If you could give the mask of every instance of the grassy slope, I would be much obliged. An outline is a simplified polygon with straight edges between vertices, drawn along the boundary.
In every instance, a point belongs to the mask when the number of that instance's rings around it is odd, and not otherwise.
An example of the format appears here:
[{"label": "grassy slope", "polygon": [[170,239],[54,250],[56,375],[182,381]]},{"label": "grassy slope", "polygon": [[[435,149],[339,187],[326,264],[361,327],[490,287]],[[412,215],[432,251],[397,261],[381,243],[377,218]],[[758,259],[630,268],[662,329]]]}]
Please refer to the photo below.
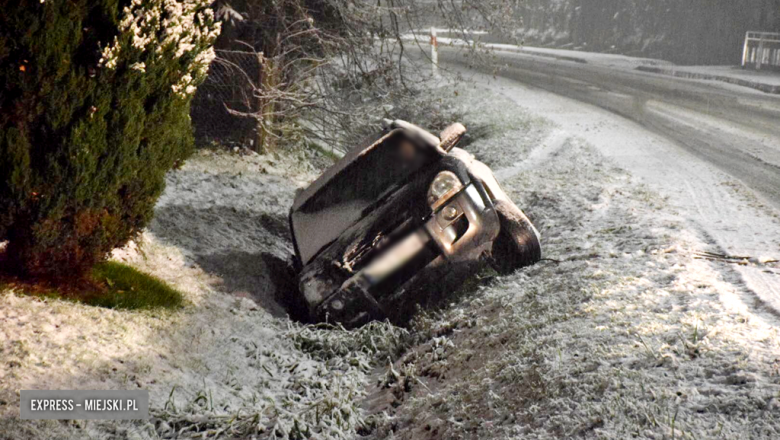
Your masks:
[{"label": "grassy slope", "polygon": [[[231,277],[202,262],[199,258],[220,258],[237,273],[250,273],[263,268],[256,265],[242,267],[234,252],[258,251],[245,261],[252,264],[262,260],[260,251],[283,252],[289,248],[274,219],[285,216],[296,184],[281,176],[295,170],[285,160],[218,154],[196,158],[168,178],[168,189],[158,209],[175,220],[158,222],[143,236],[142,249],[134,244],[115,252],[114,259],[157,277],[184,294],[184,307],[177,310],[143,310],[107,309],[59,299],[24,296],[4,287],[0,294],[0,438],[156,438],[174,435],[184,437],[222,432],[237,437],[277,434],[283,439],[312,434],[322,439],[351,437],[363,418],[358,405],[374,358],[387,359],[404,340],[404,331],[379,323],[358,333],[301,326],[273,316],[271,311],[230,289]],[[147,422],[18,421],[18,391],[22,389],[149,389],[153,419]],[[307,180],[306,170],[293,181]]]},{"label": "grassy slope", "polygon": [[[143,253],[131,245],[114,258],[158,277],[183,293],[187,306],[174,312],[110,310],[53,300],[40,301],[4,290],[0,302],[0,371],[0,411],[7,416],[16,414],[19,388],[139,388],[151,390],[153,420],[146,422],[22,422],[13,418],[0,419],[0,433],[11,438],[151,438],[200,435],[297,437],[309,433],[318,438],[352,438],[357,430],[374,438],[422,438],[589,437],[622,438],[632,434],[643,438],[772,435],[777,429],[777,378],[778,336],[771,323],[747,304],[727,268],[717,271],[708,263],[692,259],[688,251],[700,245],[696,237],[681,229],[663,202],[573,138],[558,144],[554,127],[519,111],[509,102],[481,91],[464,91],[454,104],[443,105],[448,114],[466,114],[465,121],[477,134],[469,148],[497,170],[536,156],[536,163],[503,181],[505,188],[541,229],[546,256],[562,262],[546,262],[507,277],[485,280],[446,310],[420,321],[414,335],[381,324],[356,332],[297,326],[238,294],[266,281],[256,277],[237,287],[229,285],[233,275],[254,272],[261,252],[287,252],[276,223],[287,211],[294,188],[312,176],[290,175],[292,168],[279,159],[214,155],[197,158],[171,176],[152,231],[145,234]],[[412,337],[418,342],[380,378],[390,386],[374,389],[373,368],[395,358]],[[362,401],[367,386],[371,397]]]},{"label": "grassy slope", "polygon": [[[516,124],[509,120],[496,132],[499,136],[477,141],[473,147],[496,169],[524,161],[530,148],[537,160],[524,169],[521,165],[502,185],[540,228],[545,256],[552,259],[506,277],[493,278],[440,314],[421,321],[417,335],[429,335],[394,364],[389,385],[375,387],[366,407],[374,413],[375,429],[370,438],[483,438],[567,438],[580,436],[598,438],[776,438],[780,432],[780,382],[777,359],[780,354],[780,339],[773,317],[754,307],[733,270],[694,259],[692,251],[705,248],[699,239],[681,226],[664,201],[600,158],[598,154],[576,139],[550,130],[547,142],[528,146],[525,131],[513,129],[526,117],[518,114]],[[473,115],[494,114],[500,109],[511,116],[511,104],[496,97],[492,104],[477,104]]]}]

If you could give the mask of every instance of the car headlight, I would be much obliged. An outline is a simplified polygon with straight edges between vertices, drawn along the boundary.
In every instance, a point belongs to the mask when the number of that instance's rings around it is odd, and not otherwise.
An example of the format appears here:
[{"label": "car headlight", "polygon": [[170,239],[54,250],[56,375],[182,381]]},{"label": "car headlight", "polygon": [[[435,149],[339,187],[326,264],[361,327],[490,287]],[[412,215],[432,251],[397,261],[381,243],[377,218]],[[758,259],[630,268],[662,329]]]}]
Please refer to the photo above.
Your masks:
[{"label": "car headlight", "polygon": [[464,187],[454,172],[446,171],[442,171],[435,177],[428,190],[428,201],[434,210],[435,209],[449,199],[449,197]]}]

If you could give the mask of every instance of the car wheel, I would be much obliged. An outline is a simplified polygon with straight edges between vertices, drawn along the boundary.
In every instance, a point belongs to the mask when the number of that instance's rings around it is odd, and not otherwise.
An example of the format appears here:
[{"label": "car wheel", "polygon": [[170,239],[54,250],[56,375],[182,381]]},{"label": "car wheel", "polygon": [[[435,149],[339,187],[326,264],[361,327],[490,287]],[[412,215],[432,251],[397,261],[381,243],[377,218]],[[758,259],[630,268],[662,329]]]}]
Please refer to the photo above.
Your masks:
[{"label": "car wheel", "polygon": [[500,223],[500,231],[498,237],[494,240],[490,260],[491,266],[499,273],[503,275],[511,273],[517,269],[531,265],[541,260],[541,248],[537,231],[522,211],[510,201],[496,200],[495,207]]}]

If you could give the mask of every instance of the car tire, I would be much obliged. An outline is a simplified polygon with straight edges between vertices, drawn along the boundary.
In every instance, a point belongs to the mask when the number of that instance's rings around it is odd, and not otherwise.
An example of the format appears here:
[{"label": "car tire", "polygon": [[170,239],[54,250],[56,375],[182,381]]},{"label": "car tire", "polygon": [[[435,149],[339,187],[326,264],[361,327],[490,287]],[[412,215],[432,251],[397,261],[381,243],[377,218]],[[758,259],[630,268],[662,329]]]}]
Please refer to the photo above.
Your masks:
[{"label": "car tire", "polygon": [[490,260],[491,266],[500,274],[504,275],[509,274],[520,268],[532,265],[539,261],[542,257],[538,233],[530,221],[518,207],[509,201],[497,200],[494,206],[500,222],[500,231],[498,237],[494,240]]}]

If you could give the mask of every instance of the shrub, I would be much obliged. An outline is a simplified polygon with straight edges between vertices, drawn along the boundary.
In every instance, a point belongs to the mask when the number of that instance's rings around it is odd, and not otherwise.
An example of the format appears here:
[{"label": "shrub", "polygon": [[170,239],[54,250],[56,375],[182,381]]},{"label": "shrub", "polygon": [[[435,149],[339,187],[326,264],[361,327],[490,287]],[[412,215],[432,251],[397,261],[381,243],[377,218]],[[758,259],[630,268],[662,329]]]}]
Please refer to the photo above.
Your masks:
[{"label": "shrub", "polygon": [[220,31],[206,0],[34,0],[5,3],[0,19],[0,206],[0,241],[9,240],[6,259],[25,275],[52,277],[84,275],[113,248],[123,245],[143,228],[152,217],[154,204],[164,187],[164,174],[190,154],[192,139],[189,114],[190,99],[213,57],[212,42]]}]

